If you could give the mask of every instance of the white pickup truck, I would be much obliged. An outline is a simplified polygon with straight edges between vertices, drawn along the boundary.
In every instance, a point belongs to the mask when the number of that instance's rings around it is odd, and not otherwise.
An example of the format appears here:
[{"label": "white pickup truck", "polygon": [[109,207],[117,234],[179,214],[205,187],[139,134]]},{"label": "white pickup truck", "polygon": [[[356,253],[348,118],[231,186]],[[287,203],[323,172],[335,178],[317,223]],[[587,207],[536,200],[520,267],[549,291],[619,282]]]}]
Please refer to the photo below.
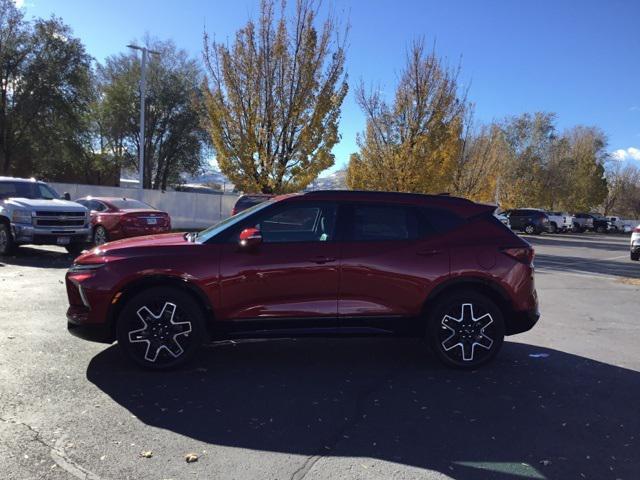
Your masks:
[{"label": "white pickup truck", "polygon": [[566,212],[549,211],[546,212],[549,219],[549,229],[550,233],[563,232],[569,231],[573,230],[574,220],[574,216]]},{"label": "white pickup truck", "polygon": [[32,179],[23,179],[8,177],[0,177],[0,256],[10,254],[15,247],[22,244],[51,245],[64,246],[70,254],[78,254],[91,241],[91,231],[89,211],[80,204],[62,198],[46,183]]}]

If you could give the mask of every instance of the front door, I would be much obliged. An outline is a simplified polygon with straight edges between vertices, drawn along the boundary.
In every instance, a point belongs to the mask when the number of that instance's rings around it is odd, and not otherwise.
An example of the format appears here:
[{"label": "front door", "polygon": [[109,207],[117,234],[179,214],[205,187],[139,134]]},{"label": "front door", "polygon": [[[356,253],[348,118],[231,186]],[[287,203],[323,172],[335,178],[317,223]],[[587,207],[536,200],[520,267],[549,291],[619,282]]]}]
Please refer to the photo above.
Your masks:
[{"label": "front door", "polygon": [[244,321],[255,320],[257,325],[266,319],[286,319],[295,329],[296,323],[317,321],[320,326],[330,327],[336,325],[339,254],[339,247],[335,240],[336,205],[331,203],[287,202],[281,207],[270,208],[249,224],[241,227],[254,227],[260,230],[263,240],[254,250],[239,249],[237,235],[232,236],[221,250],[220,269],[220,278],[222,310],[219,314],[221,320]]}]

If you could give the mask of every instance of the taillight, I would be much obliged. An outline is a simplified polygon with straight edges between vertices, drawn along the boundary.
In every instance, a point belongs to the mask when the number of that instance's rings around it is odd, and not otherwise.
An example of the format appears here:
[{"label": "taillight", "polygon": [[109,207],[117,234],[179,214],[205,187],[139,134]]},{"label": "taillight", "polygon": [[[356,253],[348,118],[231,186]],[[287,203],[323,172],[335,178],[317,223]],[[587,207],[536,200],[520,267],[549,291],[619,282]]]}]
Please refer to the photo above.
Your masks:
[{"label": "taillight", "polygon": [[233,216],[237,214],[237,210],[236,207],[233,207],[232,211],[231,212],[231,216]]},{"label": "taillight", "polygon": [[640,233],[640,226],[638,226],[634,228],[633,232],[636,233]]},{"label": "taillight", "polygon": [[530,247],[509,247],[501,249],[503,253],[511,257],[520,262],[524,263],[528,265],[532,264],[534,259],[535,253],[534,249]]}]

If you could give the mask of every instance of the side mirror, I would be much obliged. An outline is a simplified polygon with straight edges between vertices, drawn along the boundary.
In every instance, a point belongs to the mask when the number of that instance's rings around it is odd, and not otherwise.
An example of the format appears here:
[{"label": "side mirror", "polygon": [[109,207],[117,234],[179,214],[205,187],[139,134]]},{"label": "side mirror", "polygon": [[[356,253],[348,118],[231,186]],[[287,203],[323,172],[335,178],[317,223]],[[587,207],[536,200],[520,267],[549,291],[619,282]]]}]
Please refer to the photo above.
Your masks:
[{"label": "side mirror", "polygon": [[243,249],[254,249],[262,243],[262,236],[260,230],[256,228],[246,228],[240,233],[239,240],[239,246]]},{"label": "side mirror", "polygon": [[71,200],[71,197],[69,192],[65,192],[61,197],[61,199],[69,201]]}]

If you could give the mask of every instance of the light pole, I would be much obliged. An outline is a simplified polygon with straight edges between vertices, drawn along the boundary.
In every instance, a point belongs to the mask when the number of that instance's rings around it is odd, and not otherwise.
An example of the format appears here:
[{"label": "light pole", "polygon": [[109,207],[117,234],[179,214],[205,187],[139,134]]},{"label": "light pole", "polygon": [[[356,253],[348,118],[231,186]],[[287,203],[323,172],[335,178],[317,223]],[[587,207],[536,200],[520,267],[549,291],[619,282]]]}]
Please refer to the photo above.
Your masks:
[{"label": "light pole", "polygon": [[159,55],[161,53],[150,50],[145,47],[138,47],[140,46],[130,44],[126,47],[133,49],[142,51],[141,68],[140,93],[141,100],[140,101],[140,114],[139,153],[139,186],[142,190],[144,187],[144,148],[145,136],[144,132],[145,126],[145,108],[146,86],[146,70],[147,54],[149,53]]}]

